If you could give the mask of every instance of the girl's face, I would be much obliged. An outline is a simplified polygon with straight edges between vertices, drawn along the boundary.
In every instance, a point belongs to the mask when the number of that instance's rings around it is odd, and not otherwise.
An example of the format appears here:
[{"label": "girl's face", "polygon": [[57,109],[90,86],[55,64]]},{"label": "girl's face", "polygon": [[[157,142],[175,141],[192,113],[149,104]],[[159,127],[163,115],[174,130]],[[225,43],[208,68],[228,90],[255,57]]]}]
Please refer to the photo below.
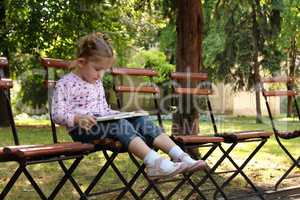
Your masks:
[{"label": "girl's face", "polygon": [[101,71],[111,68],[114,62],[114,58],[112,56],[111,58],[103,57],[104,58],[100,58],[90,59],[88,60],[83,58],[79,58],[78,60],[79,66],[79,70],[77,70],[78,74],[79,75],[80,75],[83,80],[92,84],[95,84],[97,80],[99,80],[101,77]]}]

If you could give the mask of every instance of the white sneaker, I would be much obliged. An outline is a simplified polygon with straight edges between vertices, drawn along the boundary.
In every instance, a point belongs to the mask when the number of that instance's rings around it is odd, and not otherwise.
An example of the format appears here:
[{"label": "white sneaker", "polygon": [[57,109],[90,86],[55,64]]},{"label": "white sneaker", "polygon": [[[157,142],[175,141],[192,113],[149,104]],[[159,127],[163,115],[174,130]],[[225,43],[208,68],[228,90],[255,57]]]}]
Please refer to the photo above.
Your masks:
[{"label": "white sneaker", "polygon": [[200,171],[206,169],[208,169],[209,168],[205,161],[203,160],[197,160],[194,162],[193,163],[189,162],[185,162],[185,160],[188,160],[184,158],[186,157],[190,157],[187,153],[183,153],[176,162],[182,162],[186,164],[187,166],[186,172],[191,172]]},{"label": "white sneaker", "polygon": [[186,171],[188,166],[183,162],[178,162],[174,163],[174,165],[173,169],[168,171],[161,169],[161,163],[164,159],[162,158],[160,158],[155,160],[155,165],[153,166],[147,166],[146,169],[147,174],[150,179],[156,179],[172,177],[177,175]]}]

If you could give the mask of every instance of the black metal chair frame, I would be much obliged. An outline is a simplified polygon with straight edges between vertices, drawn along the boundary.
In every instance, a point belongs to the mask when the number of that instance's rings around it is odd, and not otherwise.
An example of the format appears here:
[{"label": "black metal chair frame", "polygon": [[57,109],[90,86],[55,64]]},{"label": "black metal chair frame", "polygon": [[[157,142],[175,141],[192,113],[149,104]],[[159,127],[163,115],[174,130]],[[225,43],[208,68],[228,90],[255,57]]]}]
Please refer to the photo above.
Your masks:
[{"label": "black metal chair frame", "polygon": [[[146,86],[146,88],[140,87],[141,90],[139,90],[139,87],[130,87],[122,91],[117,84],[117,77],[119,76],[121,77],[125,75],[127,76],[131,76],[148,77],[150,83],[153,83],[153,77],[157,76],[157,72],[153,70],[149,69],[129,68],[112,68],[113,82],[113,88],[115,92],[117,99],[118,108],[122,110],[121,95],[125,93],[151,94],[153,97],[155,109],[155,114],[158,120],[159,126],[164,130],[161,114],[161,110],[159,106],[159,96],[160,92],[158,86]],[[141,200],[153,187],[161,199],[170,199],[187,181],[193,189],[201,198],[206,199],[205,195],[200,191],[198,186],[192,181],[190,177],[191,177],[192,173],[183,175],[183,179],[179,179],[181,180],[174,189],[165,196],[160,192],[156,185],[159,183],[169,182],[174,180],[155,181],[155,182],[149,180],[144,172],[145,164],[141,165],[137,162],[133,155],[130,154],[132,160],[136,163],[139,170],[130,181],[133,184],[140,175],[142,173],[145,178],[147,179],[149,184],[141,194]],[[213,183],[217,189],[220,189],[215,181],[208,172],[207,170],[204,170],[208,177]],[[147,91],[147,88],[152,89],[152,92]],[[222,194],[224,194],[224,198],[227,199],[224,193],[221,191]]]},{"label": "black metal chair frame", "polygon": [[[95,141],[95,150],[92,152],[102,152],[106,161],[104,165],[100,169],[88,186],[85,191],[82,191],[78,184],[74,179],[69,179],[72,183],[81,197],[81,199],[86,199],[89,197],[96,196],[108,193],[116,192],[121,191],[125,189],[130,192],[134,199],[139,199],[139,198],[135,191],[131,188],[130,184],[124,177],[118,168],[114,163],[114,161],[117,157],[119,153],[126,153],[127,151],[122,148],[120,142],[109,139],[105,139],[103,140]],[[109,168],[111,167],[124,186],[124,187],[112,189],[105,190],[98,192],[91,192]],[[46,58],[42,58],[41,61],[44,68],[46,72],[45,75],[45,84],[47,84],[47,87],[51,87],[50,84],[53,86],[55,85],[55,80],[49,80],[49,72],[48,68],[53,68],[68,69],[69,62],[64,60],[58,59]],[[51,125],[54,143],[57,143],[58,141],[55,124],[53,120],[50,112]],[[120,193],[116,199],[121,199],[126,193]],[[51,101],[49,101],[49,108],[51,108]],[[111,155],[109,155],[108,151],[112,151]],[[65,164],[59,163],[63,166]]]},{"label": "black metal chair frame", "polygon": [[[213,92],[205,94],[204,90],[204,96],[206,96],[206,101],[209,111],[214,132],[216,137],[220,137],[224,138],[224,142],[231,144],[227,149],[223,148],[222,143],[213,143],[211,148],[203,158],[204,160],[208,158],[216,148],[220,149],[223,154],[215,164],[211,167],[210,172],[211,173],[221,174],[226,173],[234,173],[221,185],[220,190],[216,190],[214,194],[214,198],[216,199],[219,192],[222,191],[223,193],[223,188],[229,184],[236,176],[240,174],[252,188],[257,195],[262,199],[265,199],[263,195],[257,188],[254,184],[243,171],[243,170],[249,162],[254,156],[262,147],[265,143],[269,137],[268,132],[265,137],[263,132],[263,137],[256,137],[252,138],[246,137],[239,139],[239,132],[234,133],[222,134],[218,133],[212,108],[210,101],[209,96]],[[243,163],[243,164],[239,166],[230,155],[230,154],[239,143],[244,143],[246,142],[260,142],[254,150]],[[226,171],[222,172],[216,172],[217,168],[221,165],[226,158],[230,161],[230,163],[234,166],[235,170]],[[200,81],[208,81],[207,73],[191,73],[188,75],[184,75],[188,78]],[[204,183],[207,178],[208,177],[204,177],[195,185],[199,186]],[[179,84],[176,81],[175,84],[173,82],[172,86],[173,94],[175,90],[175,86]],[[189,199],[194,192],[195,191],[191,191],[186,197],[185,199]],[[179,74],[179,79],[184,80],[182,75]],[[247,133],[255,132],[251,131],[247,131]],[[180,120],[182,124],[183,123],[181,118]]]},{"label": "black metal chair frame", "polygon": [[[275,138],[280,147],[286,154],[292,162],[292,164],[286,171],[279,179],[275,184],[275,191],[277,191],[279,186],[282,182],[284,179],[288,178],[288,176],[296,166],[298,168],[300,169],[300,156],[298,155],[297,154],[298,158],[290,152],[283,142],[285,139],[285,141],[296,138],[300,138],[300,135],[299,130],[295,130],[298,132],[286,132],[283,134],[277,129],[274,120],[274,118],[271,111],[270,106],[268,99],[268,97],[281,96],[289,96],[291,97],[296,110],[296,114],[300,123],[300,112],[296,97],[297,96],[297,92],[293,90],[293,86],[294,78],[290,77],[276,77],[272,78],[267,78],[262,80],[261,83],[262,94],[263,94],[268,113],[271,123]],[[270,84],[277,83],[284,83],[288,84],[288,90],[286,91],[275,91],[269,92],[264,88],[264,84],[266,84],[266,83]],[[289,177],[292,178],[294,177]]]},{"label": "black metal chair frame", "polygon": [[[37,156],[33,158],[20,155],[27,151],[31,151],[37,148],[50,147],[55,148],[55,146],[43,145],[18,145],[20,144],[14,120],[10,102],[10,98],[9,89],[12,88],[12,82],[1,78],[0,81],[6,81],[8,87],[0,88],[0,94],[4,97],[10,125],[13,135],[15,146],[5,147],[1,149],[1,162],[7,162],[11,161],[18,162],[19,166],[2,191],[0,195],[0,199],[4,199],[7,195],[18,179],[22,173],[24,174],[30,183],[38,194],[41,199],[54,199],[62,187],[70,177],[71,177],[72,173],[88,150],[80,151],[76,153],[68,153],[51,155],[43,154],[43,156]],[[28,165],[43,163],[54,162],[62,160],[69,160],[74,158],[75,160],[70,167],[65,169],[63,178],[62,178],[48,197],[45,195],[30,173],[27,168]],[[3,70],[4,67],[8,67],[8,63],[6,58],[1,58],[0,61],[1,63],[0,70]]]},{"label": "black metal chair frame", "polygon": [[[202,90],[197,90],[199,91],[194,90],[194,95],[192,90],[197,88],[180,88],[185,90],[186,95],[200,96],[204,96],[206,98],[206,102],[212,124],[214,132],[214,136],[210,135],[209,136],[199,135],[194,135],[192,140],[196,139],[196,142],[184,143],[182,140],[189,137],[189,135],[181,135],[177,139],[176,136],[172,135],[173,140],[179,145],[187,152],[189,148],[209,148],[207,152],[200,158],[203,160],[207,160],[216,149],[222,148],[220,143],[224,141],[223,137],[216,136],[217,134],[217,128],[212,110],[211,102],[210,101],[209,96],[212,92],[210,84],[207,86],[208,77],[207,73],[195,73],[177,72],[171,74],[170,78],[171,82],[172,94],[177,96],[172,96],[172,103],[171,101],[172,106],[176,106],[175,103],[176,99],[174,98],[180,96],[180,93],[175,92],[178,85],[179,85],[178,80],[184,80],[188,79],[193,82],[195,81],[199,82],[206,87]],[[195,183],[196,186],[199,187],[206,182],[209,178],[214,185],[217,191],[219,191],[224,199],[228,199],[226,195],[220,186],[214,180],[211,176],[215,171],[218,166],[222,163],[221,159],[220,157],[219,161],[214,164],[213,167],[206,171],[206,176],[202,177],[198,183]],[[184,199],[189,199],[195,191],[190,191]],[[184,123],[182,116],[179,116],[179,121],[182,127]],[[179,187],[185,183],[184,179],[175,187]],[[191,176],[194,174],[191,173],[187,176]],[[171,192],[171,193],[175,193],[175,189]]]}]

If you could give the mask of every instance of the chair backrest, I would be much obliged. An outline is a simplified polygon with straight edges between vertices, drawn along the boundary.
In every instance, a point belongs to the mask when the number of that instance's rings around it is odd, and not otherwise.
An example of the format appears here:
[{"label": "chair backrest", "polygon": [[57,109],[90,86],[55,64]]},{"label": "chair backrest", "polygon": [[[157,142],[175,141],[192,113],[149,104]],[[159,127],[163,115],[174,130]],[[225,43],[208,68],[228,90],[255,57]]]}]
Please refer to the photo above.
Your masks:
[{"label": "chair backrest", "polygon": [[154,70],[150,69],[132,68],[119,67],[117,68],[113,67],[112,69],[111,67],[111,73],[113,77],[113,88],[115,92],[117,99],[118,108],[121,109],[123,105],[122,106],[121,99],[121,95],[124,93],[129,93],[148,94],[153,95],[154,104],[155,108],[155,114],[157,117],[160,127],[163,128],[163,125],[161,115],[161,109],[160,109],[158,100],[160,96],[160,88],[157,86],[152,84],[144,86],[141,86],[125,85],[122,83],[118,83],[117,79],[125,76],[134,77],[147,77],[149,78],[151,83],[153,83],[153,78],[157,76],[159,74]]},{"label": "chair backrest", "polygon": [[[294,77],[271,77],[269,78],[264,78],[261,80],[261,84],[260,84],[267,108],[268,114],[271,121],[272,127],[274,132],[276,136],[279,134],[279,131],[276,129],[273,116],[271,111],[270,106],[268,99],[268,98],[273,97],[283,96],[290,97],[292,98],[294,102],[294,106],[295,106],[299,121],[300,121],[300,114],[299,107],[297,103],[296,97],[298,93],[293,88]],[[287,90],[271,90],[265,89],[265,85],[268,84],[270,87],[272,84],[276,84],[277,83],[283,83],[288,85]]]},{"label": "chair backrest", "polygon": [[56,70],[58,69],[67,70],[69,69],[70,61],[60,59],[46,58],[41,58],[40,61],[45,70],[44,83],[45,88],[51,92],[48,92],[49,98],[48,97],[49,112],[51,124],[52,134],[53,138],[53,142],[56,143],[58,142],[57,132],[56,129],[55,124],[52,118],[51,109],[52,91],[54,87],[56,82],[55,78],[51,79],[49,79],[49,70],[52,69]]},{"label": "chair backrest", "polygon": [[4,73],[4,69],[9,67],[8,60],[6,57],[0,57],[0,95],[4,98],[5,102],[5,106],[7,111],[9,122],[13,136],[14,141],[15,145],[19,145],[20,144],[18,134],[16,129],[15,122],[13,116],[10,100],[10,89],[13,88],[13,83],[11,79],[9,79],[5,78]]},{"label": "chair backrest", "polygon": [[[174,107],[175,101],[174,96],[185,95],[200,96],[204,96],[206,99],[207,107],[209,111],[211,120],[213,127],[214,133],[217,134],[217,127],[215,121],[209,96],[213,94],[213,90],[212,89],[211,84],[208,79],[208,74],[203,72],[196,73],[186,72],[175,72],[170,74],[170,79],[172,82],[172,104]],[[184,123],[181,114],[179,119],[181,124],[182,127]]]}]

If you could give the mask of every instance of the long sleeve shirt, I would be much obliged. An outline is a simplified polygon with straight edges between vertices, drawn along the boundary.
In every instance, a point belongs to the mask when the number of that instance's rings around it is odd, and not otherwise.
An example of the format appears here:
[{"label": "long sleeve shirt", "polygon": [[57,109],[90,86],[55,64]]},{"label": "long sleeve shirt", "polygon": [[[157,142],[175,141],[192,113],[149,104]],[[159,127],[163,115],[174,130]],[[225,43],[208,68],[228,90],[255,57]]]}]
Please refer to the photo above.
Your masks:
[{"label": "long sleeve shirt", "polygon": [[52,104],[52,117],[55,123],[66,126],[66,127],[70,128],[74,127],[74,119],[75,115],[94,115],[103,116],[112,114],[116,112],[109,107],[105,97],[105,94],[102,82],[103,81],[99,80],[94,84],[89,83],[83,80],[78,76],[71,72],[63,77],[57,82],[53,93]]}]

